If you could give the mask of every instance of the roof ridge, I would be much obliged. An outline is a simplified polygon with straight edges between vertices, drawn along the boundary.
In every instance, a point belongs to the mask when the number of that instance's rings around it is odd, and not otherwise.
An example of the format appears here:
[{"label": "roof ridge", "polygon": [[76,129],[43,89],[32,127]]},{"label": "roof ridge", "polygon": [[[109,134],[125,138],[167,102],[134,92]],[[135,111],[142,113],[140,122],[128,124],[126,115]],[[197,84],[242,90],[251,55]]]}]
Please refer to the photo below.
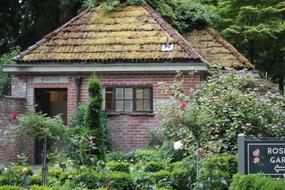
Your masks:
[{"label": "roof ridge", "polygon": [[176,41],[187,54],[195,59],[200,59],[204,61],[201,55],[196,52],[182,35],[179,34],[178,31],[173,28],[169,23],[165,21],[159,13],[151,7],[148,3],[144,2],[142,5],[145,9],[160,26],[172,37],[176,40]]},{"label": "roof ridge", "polygon": [[217,42],[218,42],[223,46],[235,57],[248,68],[255,68],[253,64],[242,54],[231,44],[224,39],[219,33],[212,28],[208,26],[204,28],[210,36],[211,35]]},{"label": "roof ridge", "polygon": [[83,16],[85,14],[93,10],[91,9],[93,8],[88,8],[86,9],[74,17],[72,18],[67,22],[63,24],[63,25],[49,33],[45,35],[42,39],[38,41],[34,44],[26,49],[25,51],[21,52],[16,56],[11,59],[15,61],[16,61],[24,56],[28,54],[32,51],[39,47],[39,46],[43,44],[49,40],[53,37],[58,33],[61,31],[67,26],[73,22],[77,20]]}]

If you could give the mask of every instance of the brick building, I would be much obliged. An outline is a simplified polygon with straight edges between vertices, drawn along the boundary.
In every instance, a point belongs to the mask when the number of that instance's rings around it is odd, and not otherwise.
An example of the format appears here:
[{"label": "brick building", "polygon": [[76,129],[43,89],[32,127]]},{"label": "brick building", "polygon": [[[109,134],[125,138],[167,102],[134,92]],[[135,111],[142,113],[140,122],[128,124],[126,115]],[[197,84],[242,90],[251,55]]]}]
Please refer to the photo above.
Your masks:
[{"label": "brick building", "polygon": [[[181,35],[166,22],[147,4],[139,6],[121,6],[114,11],[108,12],[95,8],[86,10],[56,30],[47,35],[41,40],[14,58],[17,64],[5,66],[4,70],[12,74],[12,96],[20,97],[25,99],[27,108],[31,109],[36,105],[39,110],[52,116],[61,113],[66,123],[70,124],[71,118],[79,103],[88,102],[87,83],[91,75],[96,72],[103,86],[104,107],[108,115],[108,126],[110,130],[112,149],[128,151],[147,146],[149,139],[148,129],[152,128],[157,122],[155,118],[154,109],[156,105],[162,102],[169,97],[162,94],[159,88],[159,82],[171,82],[175,79],[176,71],[185,72],[182,76],[184,80],[183,86],[186,91],[200,83],[202,74],[208,71],[208,65],[204,60]],[[194,70],[199,72],[191,76],[186,73]],[[40,154],[35,143],[35,155]]]}]

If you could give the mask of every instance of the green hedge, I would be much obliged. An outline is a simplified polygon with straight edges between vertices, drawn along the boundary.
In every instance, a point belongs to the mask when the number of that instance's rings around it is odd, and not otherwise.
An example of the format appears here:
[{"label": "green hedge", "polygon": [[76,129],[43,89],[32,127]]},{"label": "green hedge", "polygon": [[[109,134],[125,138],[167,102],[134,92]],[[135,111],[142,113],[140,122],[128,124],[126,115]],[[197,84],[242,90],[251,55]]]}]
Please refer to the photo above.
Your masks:
[{"label": "green hedge", "polygon": [[9,185],[15,185],[15,186],[19,185],[23,185],[26,178],[29,176],[33,175],[33,172],[31,167],[23,166],[9,166],[1,168],[0,173],[0,186]]},{"label": "green hedge", "polygon": [[237,174],[237,175],[234,176],[233,181],[231,185],[231,189],[234,190],[284,190],[285,188],[285,180],[281,179],[281,180],[274,179],[272,178],[259,175],[246,175],[242,176]]},{"label": "green hedge", "polygon": [[227,190],[230,185],[232,181],[233,175],[237,173],[237,158],[236,156],[228,155],[222,155],[218,156],[212,156],[203,161],[202,161],[199,179],[200,179],[199,183],[198,184],[200,189],[212,189]]},{"label": "green hedge", "polygon": [[124,172],[129,173],[129,171],[130,163],[126,162],[118,162],[110,161],[112,162],[108,162],[106,165],[107,169],[111,170],[109,171],[113,171]]},{"label": "green hedge", "polygon": [[110,187],[110,189],[123,190],[133,190],[134,188],[134,187],[131,175],[127,173],[121,172],[114,172],[110,173],[104,174],[104,184],[107,184],[108,187]]},{"label": "green hedge", "polygon": [[83,185],[89,189],[99,188],[103,186],[104,182],[103,176],[94,171],[89,170],[77,175],[74,179],[74,184],[78,184]]},{"label": "green hedge", "polygon": [[6,186],[0,186],[0,190],[20,190],[20,187],[12,186],[4,185]]},{"label": "green hedge", "polygon": [[147,172],[157,172],[161,170],[164,170],[165,168],[165,163],[161,162],[141,162],[137,164],[136,163],[135,167],[137,170],[141,170]]}]

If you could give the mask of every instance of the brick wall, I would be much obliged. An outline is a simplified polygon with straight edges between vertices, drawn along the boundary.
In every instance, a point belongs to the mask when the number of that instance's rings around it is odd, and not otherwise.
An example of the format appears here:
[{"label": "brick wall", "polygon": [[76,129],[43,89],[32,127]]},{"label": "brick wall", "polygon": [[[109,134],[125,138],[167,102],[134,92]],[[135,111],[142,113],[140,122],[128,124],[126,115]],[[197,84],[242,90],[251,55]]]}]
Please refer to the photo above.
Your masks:
[{"label": "brick wall", "polygon": [[24,153],[29,156],[29,160],[32,161],[33,159],[33,143],[32,143],[20,135],[18,134],[17,130],[19,127],[18,123],[12,117],[24,112],[25,108],[25,98],[5,97],[0,97],[0,163],[11,162],[15,162],[18,154]]},{"label": "brick wall", "polygon": [[[148,130],[158,123],[154,115],[109,115],[108,120],[108,126],[110,133],[112,148],[114,150],[130,151],[147,146],[149,141],[149,134]],[[34,104],[34,88],[66,88],[68,91],[68,122],[70,123],[73,114],[76,109],[76,93],[75,74],[67,74],[63,76],[68,76],[68,82],[56,84],[52,83],[36,83],[33,81],[33,77],[38,76],[59,76],[57,75],[14,75],[12,82],[12,95],[22,95],[26,94],[28,108],[32,108]],[[162,94],[159,86],[159,82],[164,82],[171,83],[175,78],[175,74],[150,73],[150,74],[98,74],[102,84],[103,85],[129,86],[140,85],[152,86],[153,90],[154,106],[168,98],[167,95]],[[192,76],[188,75],[183,75],[184,82],[183,86],[186,91],[190,91],[190,88],[195,88],[196,85],[200,83],[200,75],[196,75]],[[87,84],[91,74],[81,75],[82,79],[81,88],[81,102],[84,103],[88,102]],[[27,91],[24,94],[24,91],[24,85]],[[21,85],[18,85],[20,80]]]}]

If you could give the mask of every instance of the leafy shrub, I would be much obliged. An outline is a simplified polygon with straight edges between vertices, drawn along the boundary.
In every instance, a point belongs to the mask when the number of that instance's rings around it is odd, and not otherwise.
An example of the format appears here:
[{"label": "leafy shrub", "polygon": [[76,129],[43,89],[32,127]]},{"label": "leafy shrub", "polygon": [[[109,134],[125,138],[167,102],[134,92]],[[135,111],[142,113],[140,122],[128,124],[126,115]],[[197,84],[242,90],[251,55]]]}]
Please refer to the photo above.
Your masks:
[{"label": "leafy shrub", "polygon": [[165,168],[165,164],[162,162],[141,162],[137,164],[136,164],[135,168],[136,166],[136,168],[145,172],[157,172],[161,170],[164,170]]},{"label": "leafy shrub", "polygon": [[7,176],[1,175],[0,178],[0,186],[7,185],[11,184],[10,183],[10,178]]},{"label": "leafy shrub", "polygon": [[32,175],[33,174],[32,169],[31,167],[23,166],[8,166],[6,167],[1,169],[0,174],[0,185],[23,185],[27,177]]},{"label": "leafy shrub", "polygon": [[133,158],[136,162],[143,161],[148,161],[146,162],[155,161],[159,161],[163,160],[163,157],[164,159],[166,153],[164,152],[166,151],[154,149],[139,149],[134,152]]},{"label": "leafy shrub", "polygon": [[106,160],[107,162],[116,161],[120,161],[118,162],[123,161],[127,160],[126,159],[126,154],[123,152],[118,151],[116,152],[112,152],[107,154],[106,156]]},{"label": "leafy shrub", "polygon": [[101,187],[103,183],[103,179],[102,175],[101,175],[94,171],[90,170],[89,171],[85,171],[77,175],[74,180],[75,184],[77,184],[84,185],[82,186],[89,188],[87,189],[92,189]]},{"label": "leafy shrub", "polygon": [[109,190],[106,188],[102,187],[97,189],[95,190]]},{"label": "leafy shrub", "polygon": [[12,186],[7,185],[3,186],[0,186],[0,190],[20,190],[20,187]]},{"label": "leafy shrub", "polygon": [[232,179],[233,175],[237,173],[237,156],[223,155],[221,156],[212,156],[203,161],[200,173],[200,180],[199,184],[198,184],[200,188],[212,189],[216,189],[227,190],[232,181]]},{"label": "leafy shrub", "polygon": [[106,165],[107,169],[111,170],[112,171],[124,172],[129,173],[129,171],[130,163],[126,162],[108,162]]},{"label": "leafy shrub", "polygon": [[[200,85],[197,91],[190,94],[183,90],[183,81],[176,81],[172,84],[161,84],[164,93],[174,95],[159,110],[159,114],[163,122],[163,126],[165,129],[165,134],[168,139],[175,141],[181,140],[186,153],[192,152],[196,135],[195,132],[199,136],[203,149],[209,152],[236,154],[237,150],[236,141],[237,136],[241,133],[248,136],[265,137],[273,137],[282,138],[285,134],[285,126],[284,107],[285,107],[284,100],[280,93],[271,89],[273,85],[261,79],[255,79],[245,71],[219,71],[211,71],[212,76],[208,78],[208,82]],[[181,109],[181,103],[188,105],[185,109]],[[274,93],[269,92],[274,91]]]},{"label": "leafy shrub", "polygon": [[62,183],[65,183],[66,181],[70,181],[74,180],[75,177],[79,175],[80,175],[80,171],[75,169],[68,169],[70,168],[67,169],[63,172],[61,173],[59,177],[59,181]]},{"label": "leafy shrub", "polygon": [[179,190],[191,189],[192,184],[194,184],[195,180],[195,175],[196,177],[194,170],[191,171],[186,169],[174,169],[171,173],[171,177],[172,185],[174,189]]},{"label": "leafy shrub", "polygon": [[40,175],[34,175],[30,177],[30,185],[41,185],[42,183],[42,176]]},{"label": "leafy shrub", "polygon": [[152,188],[156,186],[156,181],[153,175],[152,174],[152,173],[145,172],[141,172],[136,174],[133,176],[133,181],[135,185],[135,189],[138,190],[152,189],[154,189]]},{"label": "leafy shrub", "polygon": [[172,187],[172,183],[171,179],[172,175],[169,171],[165,170],[163,170],[153,173],[153,175],[156,181],[156,183],[159,187],[170,188]]},{"label": "leafy shrub", "polygon": [[72,119],[72,127],[78,127],[83,128],[85,123],[84,124],[85,119],[88,106],[87,104],[80,104],[77,108],[75,113],[73,114]]},{"label": "leafy shrub", "polygon": [[285,181],[283,180],[277,180],[272,178],[259,175],[246,175],[242,176],[237,174],[236,176],[235,174],[233,181],[231,185],[231,189],[234,190],[278,190],[283,190],[285,186]]},{"label": "leafy shrub", "polygon": [[48,175],[51,177],[59,178],[62,172],[63,172],[62,169],[58,168],[50,168],[48,171]]},{"label": "leafy shrub", "polygon": [[55,190],[58,188],[53,187],[53,188],[46,186],[33,186],[29,189],[34,190],[49,190],[53,189]]},{"label": "leafy shrub", "polygon": [[122,172],[111,172],[113,173],[109,173],[105,174],[105,183],[107,187],[111,189],[122,190],[132,190],[134,187],[131,176],[130,174]]}]

